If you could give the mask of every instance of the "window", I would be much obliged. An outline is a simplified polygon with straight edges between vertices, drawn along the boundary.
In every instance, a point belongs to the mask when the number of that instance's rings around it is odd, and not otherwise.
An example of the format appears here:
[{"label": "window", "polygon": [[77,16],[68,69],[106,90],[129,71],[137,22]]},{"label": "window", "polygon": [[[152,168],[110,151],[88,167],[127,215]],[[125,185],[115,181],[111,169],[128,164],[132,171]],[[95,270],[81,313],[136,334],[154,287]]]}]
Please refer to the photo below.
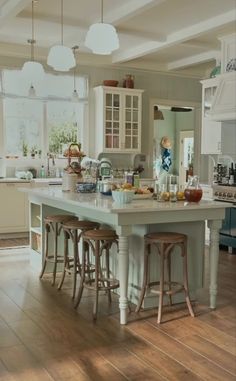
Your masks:
[{"label": "window", "polygon": [[4,130],[3,137],[3,154],[11,156],[29,156],[33,152],[41,156],[49,152],[59,155],[63,153],[63,144],[67,145],[71,142],[81,142],[83,147],[84,112],[84,108],[87,101],[87,77],[76,77],[76,83],[79,94],[79,102],[72,102],[71,98],[73,90],[73,77],[68,75],[58,75],[46,74],[44,81],[37,86],[36,90],[37,96],[34,98],[28,98],[29,83],[23,79],[20,70],[3,70],[0,74],[2,87],[1,91],[3,102],[3,126]]}]

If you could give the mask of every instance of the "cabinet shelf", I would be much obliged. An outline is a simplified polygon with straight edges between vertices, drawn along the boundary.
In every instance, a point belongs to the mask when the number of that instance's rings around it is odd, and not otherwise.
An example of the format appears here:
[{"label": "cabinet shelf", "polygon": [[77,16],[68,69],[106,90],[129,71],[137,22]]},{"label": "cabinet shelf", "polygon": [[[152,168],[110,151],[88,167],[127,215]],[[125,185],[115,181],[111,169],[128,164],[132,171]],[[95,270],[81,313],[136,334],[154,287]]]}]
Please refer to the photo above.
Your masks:
[{"label": "cabinet shelf", "polygon": [[41,227],[32,227],[31,226],[30,231],[40,235],[42,234],[41,229]]}]

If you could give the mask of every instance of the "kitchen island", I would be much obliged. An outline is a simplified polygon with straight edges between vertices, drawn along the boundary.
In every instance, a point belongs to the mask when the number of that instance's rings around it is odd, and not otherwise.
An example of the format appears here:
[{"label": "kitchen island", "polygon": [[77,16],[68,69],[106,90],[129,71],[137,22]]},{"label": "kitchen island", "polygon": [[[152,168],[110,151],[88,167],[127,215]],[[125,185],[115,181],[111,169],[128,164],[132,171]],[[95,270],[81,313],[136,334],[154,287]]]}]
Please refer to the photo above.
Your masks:
[{"label": "kitchen island", "polygon": [[[207,221],[210,232],[210,245],[209,249],[210,257],[210,308],[216,308],[217,282],[217,274],[219,251],[219,230],[225,215],[225,209],[229,204],[207,200],[203,200],[199,203],[188,203],[183,201],[174,203],[166,202],[160,203],[152,199],[144,200],[133,200],[131,204],[118,205],[108,196],[103,196],[97,193],[83,194],[62,191],[59,187],[52,187],[39,189],[26,189],[32,210],[36,204],[41,206],[41,219],[55,211],[59,214],[62,210],[76,215],[81,219],[90,219],[110,226],[116,229],[119,239],[118,270],[118,275],[120,282],[120,294],[119,303],[121,324],[127,324],[128,294],[128,285],[139,292],[141,286],[143,247],[143,235],[152,231],[173,231],[182,232],[188,235],[189,265],[193,267],[190,271],[190,282],[195,279],[195,289],[202,286],[203,270],[202,272],[205,240],[205,219]],[[132,270],[131,278],[129,274],[129,265]],[[135,278],[137,272],[139,277]]]}]

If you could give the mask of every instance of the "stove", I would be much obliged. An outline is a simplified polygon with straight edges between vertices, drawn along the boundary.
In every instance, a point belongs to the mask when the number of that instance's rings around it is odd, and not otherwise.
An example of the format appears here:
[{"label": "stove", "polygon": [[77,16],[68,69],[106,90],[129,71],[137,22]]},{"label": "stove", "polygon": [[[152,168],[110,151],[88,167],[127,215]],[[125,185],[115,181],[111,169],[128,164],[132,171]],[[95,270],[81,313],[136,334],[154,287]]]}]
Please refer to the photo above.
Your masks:
[{"label": "stove", "polygon": [[236,184],[232,185],[218,184],[214,184],[213,187],[213,198],[216,200],[229,202],[236,205]]}]

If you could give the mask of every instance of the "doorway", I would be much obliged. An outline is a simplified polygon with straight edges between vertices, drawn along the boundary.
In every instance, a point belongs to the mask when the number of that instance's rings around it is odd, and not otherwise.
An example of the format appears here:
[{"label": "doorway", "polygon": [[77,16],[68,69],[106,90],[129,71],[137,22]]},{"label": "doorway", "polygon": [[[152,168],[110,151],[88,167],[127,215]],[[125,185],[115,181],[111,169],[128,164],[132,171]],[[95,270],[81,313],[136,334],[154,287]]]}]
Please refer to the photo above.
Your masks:
[{"label": "doorway", "polygon": [[193,130],[189,131],[180,131],[179,140],[179,184],[184,184],[187,180],[187,175],[190,174],[191,168],[193,169],[194,149],[194,134]]},{"label": "doorway", "polygon": [[[194,170],[195,173],[199,173],[200,169],[200,148],[201,126],[201,104],[196,102],[170,100],[164,99],[158,99],[152,98],[149,103],[150,123],[149,147],[153,149],[150,153],[153,152],[154,157],[154,147],[156,143],[160,142],[162,135],[170,135],[172,142],[173,165],[171,169],[179,176],[180,170],[180,166],[182,159],[180,153],[180,140],[181,142],[180,133],[182,131],[190,131],[193,133],[188,137],[192,139],[193,149],[194,154],[192,158]],[[162,111],[165,119],[165,115],[167,112],[167,120],[173,119],[174,114],[177,121],[178,127],[171,136],[171,132],[168,124],[164,129],[161,127],[164,119],[154,120],[154,107],[158,105],[158,110]],[[185,184],[186,178],[186,174],[185,169],[181,168],[181,182]],[[181,108],[191,108],[193,112],[182,112]],[[153,170],[153,174],[155,178],[155,174]],[[181,115],[183,116],[181,121]],[[190,115],[192,116],[190,121]]]}]

